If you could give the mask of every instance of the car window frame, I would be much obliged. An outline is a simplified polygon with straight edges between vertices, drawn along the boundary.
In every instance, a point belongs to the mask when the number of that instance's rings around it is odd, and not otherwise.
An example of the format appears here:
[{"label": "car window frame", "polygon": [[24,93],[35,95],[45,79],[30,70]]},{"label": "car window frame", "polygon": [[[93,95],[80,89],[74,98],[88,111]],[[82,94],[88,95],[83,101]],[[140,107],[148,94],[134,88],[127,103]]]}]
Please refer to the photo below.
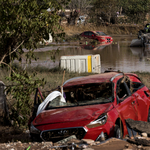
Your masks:
[{"label": "car window frame", "polygon": [[[94,36],[95,38],[95,34],[93,32],[89,31],[89,37],[90,36],[92,37],[92,35],[94,35],[93,38]],[[91,32],[92,34],[90,35],[90,34]]]},{"label": "car window frame", "polygon": [[[135,88],[132,86],[133,91],[132,89],[132,91],[130,90],[132,94],[134,93],[145,86],[142,82],[132,82],[132,83],[136,83],[141,84],[139,87]],[[132,84],[132,85],[133,85],[134,84]]]},{"label": "car window frame", "polygon": [[[84,31],[84,36],[89,36],[89,32],[87,30],[85,33]],[[88,34],[85,34],[86,33]]]},{"label": "car window frame", "polygon": [[[98,31],[96,33],[100,36],[107,36],[107,34],[101,31],[102,32]],[[101,33],[103,34],[100,34]]]},{"label": "car window frame", "polygon": [[[109,102],[101,103],[103,102],[99,103],[91,103],[87,104],[89,103],[85,104],[79,104],[78,101],[73,104],[75,105],[66,105],[62,106],[64,105],[59,105],[56,107],[51,106],[50,108],[50,106],[53,100],[55,100],[57,97],[48,103],[45,109],[45,110],[56,109],[64,108],[75,107],[85,106],[98,105],[110,103],[113,103],[114,101],[114,83],[112,82],[109,83],[110,82],[107,82],[111,85],[111,90],[112,100],[113,101]],[[96,84],[94,85],[100,85],[98,84],[94,83],[92,85]],[[82,85],[76,85],[77,87]],[[66,90],[65,88],[64,91]],[[105,83],[104,81],[103,83]]]},{"label": "car window frame", "polygon": [[117,94],[122,80],[123,78],[124,77],[120,78],[117,82],[116,92],[116,96],[117,104],[121,103],[122,102],[127,98],[132,95],[130,90],[128,86],[125,81],[122,83],[124,86],[127,92],[127,96],[125,97],[121,100],[119,100],[119,98]]}]

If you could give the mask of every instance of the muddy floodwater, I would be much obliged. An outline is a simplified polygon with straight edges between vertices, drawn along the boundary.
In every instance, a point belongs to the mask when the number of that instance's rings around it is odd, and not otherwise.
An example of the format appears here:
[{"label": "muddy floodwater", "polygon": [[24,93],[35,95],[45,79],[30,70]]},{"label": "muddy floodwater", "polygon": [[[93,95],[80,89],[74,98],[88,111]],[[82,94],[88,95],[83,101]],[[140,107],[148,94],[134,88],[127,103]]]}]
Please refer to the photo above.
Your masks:
[{"label": "muddy floodwater", "polygon": [[[86,55],[91,54],[95,55],[96,54],[100,54],[101,62],[101,72],[103,72],[109,68],[113,68],[112,69],[117,71],[119,70],[125,72],[132,72],[136,71],[143,72],[150,72],[150,47],[130,47],[131,40],[137,38],[134,36],[127,36],[113,37],[112,35],[114,42],[108,45],[103,44],[93,45],[87,43],[86,41],[79,45],[78,42],[71,43],[55,44],[48,46],[42,47],[35,50],[35,56],[39,59],[36,61],[32,61],[31,66],[31,67],[42,66],[49,68],[51,68],[59,66],[60,57],[66,55]],[[55,61],[54,63],[52,59],[51,61],[51,55],[55,56]],[[21,66],[25,67],[23,61]],[[58,51],[56,50],[59,49]]]}]

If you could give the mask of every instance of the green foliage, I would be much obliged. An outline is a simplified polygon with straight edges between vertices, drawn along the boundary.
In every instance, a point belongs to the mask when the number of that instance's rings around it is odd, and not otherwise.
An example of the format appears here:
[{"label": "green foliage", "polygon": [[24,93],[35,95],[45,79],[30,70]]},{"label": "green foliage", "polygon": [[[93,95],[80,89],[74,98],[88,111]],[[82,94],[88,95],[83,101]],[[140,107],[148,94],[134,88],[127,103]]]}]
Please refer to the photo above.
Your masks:
[{"label": "green foliage", "polygon": [[[0,0],[0,42],[0,66],[7,66],[10,71],[10,75],[8,75],[7,80],[14,85],[7,88],[7,92],[10,96],[11,102],[13,101],[10,106],[10,119],[14,121],[15,125],[21,126],[22,125],[26,125],[28,119],[30,115],[32,105],[31,100],[33,100],[32,94],[34,94],[34,89],[40,86],[43,86],[45,82],[43,79],[36,79],[34,72],[32,76],[25,71],[19,71],[13,68],[11,62],[15,59],[22,61],[22,56],[24,53],[24,49],[28,50],[25,54],[26,58],[26,63],[31,63],[31,59],[36,59],[33,52],[38,47],[38,43],[44,39],[49,40],[49,33],[51,33],[53,39],[62,38],[64,34],[62,34],[63,30],[59,24],[59,20],[60,18],[58,14],[59,10],[62,9],[62,4],[66,4],[70,0],[57,0],[59,1],[53,0]],[[49,56],[53,59],[56,58],[53,56]]]},{"label": "green foliage", "polygon": [[120,8],[127,17],[124,18],[128,18],[127,22],[138,23],[144,23],[142,22],[146,20],[146,15],[149,11],[150,7],[150,0],[94,0],[93,3],[92,11],[91,15],[93,19],[93,21],[98,20],[99,20],[99,17],[102,17],[103,21],[111,22],[111,17],[113,17],[117,14],[115,13],[120,11]]},{"label": "green foliage", "polygon": [[[57,31],[62,31],[62,29],[59,25],[59,19],[58,10],[62,9],[61,4],[54,0],[43,0],[39,1],[35,0],[12,0],[0,0],[0,19],[1,17],[0,24],[0,49],[1,47],[0,60],[6,54],[9,58],[10,52],[14,51],[19,45],[21,46],[17,49],[15,54],[11,55],[11,59],[15,59],[16,57],[20,57],[21,54],[24,53],[23,48],[29,49],[28,50],[33,54],[33,50],[38,47],[37,46],[38,42],[42,40],[44,37],[44,39],[48,39],[49,37],[49,33],[51,33],[54,39],[56,38],[55,33]],[[10,58],[4,60],[9,64]],[[48,7],[50,11],[47,11]],[[34,55],[29,55],[32,56]]]},{"label": "green foliage", "polygon": [[27,125],[28,120],[31,114],[31,110],[33,106],[33,99],[32,95],[36,94],[35,93],[35,90],[36,88],[44,85],[46,81],[37,79],[35,77],[36,74],[30,75],[25,71],[19,71],[15,70],[16,72],[17,73],[12,73],[10,77],[7,77],[7,80],[11,81],[9,82],[13,81],[13,86],[8,86],[6,90],[9,97],[10,94],[12,98],[11,98],[13,102],[11,103],[9,107],[10,107],[10,120],[13,120],[14,124],[18,126]]},{"label": "green foliage", "polygon": [[123,1],[119,3],[121,4],[126,15],[127,15],[130,22],[139,23],[140,23],[146,20],[145,18],[147,13],[149,12],[150,4],[150,0],[121,0]]},{"label": "green foliage", "polygon": [[[105,22],[109,22],[109,23],[111,22],[111,18],[114,17],[118,16],[117,15],[116,13],[118,10],[118,6],[119,4],[117,0],[95,0],[93,3],[92,14],[90,15],[94,16],[93,20],[97,20],[98,22],[99,23],[102,19]],[[101,20],[100,18],[101,16]]]}]

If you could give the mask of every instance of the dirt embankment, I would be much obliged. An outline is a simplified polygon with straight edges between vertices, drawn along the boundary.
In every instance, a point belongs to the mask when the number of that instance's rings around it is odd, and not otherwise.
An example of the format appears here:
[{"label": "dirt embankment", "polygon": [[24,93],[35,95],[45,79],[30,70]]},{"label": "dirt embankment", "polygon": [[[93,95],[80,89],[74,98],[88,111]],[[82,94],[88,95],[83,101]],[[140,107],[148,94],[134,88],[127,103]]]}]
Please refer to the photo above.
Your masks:
[{"label": "dirt embankment", "polygon": [[106,33],[106,34],[113,35],[137,35],[138,31],[144,28],[144,25],[139,25],[133,24],[135,25],[123,24],[112,24],[105,26],[96,26],[93,24],[85,24],[87,25],[73,26],[63,26],[64,31],[66,34],[66,36],[70,36],[77,35],[85,31],[91,31],[89,30],[96,31],[102,31]]}]

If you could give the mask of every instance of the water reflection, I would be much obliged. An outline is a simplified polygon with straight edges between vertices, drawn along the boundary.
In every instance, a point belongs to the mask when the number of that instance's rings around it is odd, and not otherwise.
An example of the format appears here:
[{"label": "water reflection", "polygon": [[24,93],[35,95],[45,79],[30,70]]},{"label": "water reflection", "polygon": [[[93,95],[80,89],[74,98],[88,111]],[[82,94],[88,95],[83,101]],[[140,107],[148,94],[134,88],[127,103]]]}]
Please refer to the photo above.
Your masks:
[{"label": "water reflection", "polygon": [[111,42],[104,42],[106,43],[102,43],[95,45],[97,44],[85,44],[81,45],[82,50],[83,49],[90,50],[101,50],[105,48],[107,46],[113,43]]},{"label": "water reflection", "polygon": [[133,47],[131,48],[130,46],[130,50],[131,50],[133,55],[137,55],[139,57],[139,61],[148,60],[148,59],[150,56],[150,46],[149,48],[143,47]]},{"label": "water reflection", "polygon": [[[91,54],[95,55],[96,54],[100,54],[101,60],[101,71],[103,72],[109,68],[111,68],[114,70],[119,70],[124,72],[128,72],[139,71],[143,72],[145,71],[150,72],[150,60],[147,58],[150,58],[150,47],[148,46],[141,48],[143,47],[129,47],[129,46],[131,42],[134,37],[113,37],[114,40],[112,44],[106,46],[106,45],[89,46],[90,45],[83,46],[84,44],[81,46],[77,44],[75,45],[71,45],[51,46],[38,49],[35,51],[35,55],[38,59],[38,61],[37,62],[33,60],[30,66],[32,67],[41,66],[49,68],[53,68],[54,67],[59,66],[59,61],[61,56],[66,55],[84,55]],[[51,57],[52,53],[56,58],[54,63],[51,59]],[[59,53],[55,54],[56,49],[60,48]],[[22,61],[22,65],[24,68],[24,65],[25,61]],[[51,50],[55,49],[54,50],[54,51]]]}]

